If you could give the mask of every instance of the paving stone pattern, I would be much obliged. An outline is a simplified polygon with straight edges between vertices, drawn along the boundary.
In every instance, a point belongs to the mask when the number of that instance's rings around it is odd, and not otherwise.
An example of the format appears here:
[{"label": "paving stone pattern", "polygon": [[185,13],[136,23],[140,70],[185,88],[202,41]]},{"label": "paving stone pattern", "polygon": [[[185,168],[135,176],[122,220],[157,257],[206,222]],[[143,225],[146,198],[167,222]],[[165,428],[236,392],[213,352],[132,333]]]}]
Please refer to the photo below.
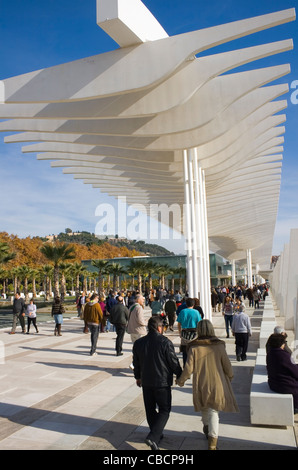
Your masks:
[{"label": "paving stone pattern", "polygon": [[[0,359],[0,450],[149,450],[144,441],[148,431],[141,390],[136,385],[130,367],[132,346],[129,335],[125,335],[123,356],[115,356],[115,332],[99,334],[97,356],[90,356],[90,335],[83,333],[83,322],[76,317],[64,320],[61,337],[53,336],[54,326],[52,321],[42,322],[38,316],[40,334],[33,332],[28,335],[22,334],[19,325],[15,335],[9,335],[10,328],[1,328],[0,333],[0,344],[4,353]],[[220,312],[213,315],[213,322],[217,335],[226,341],[226,345],[234,370],[233,387],[240,410],[237,414],[220,413],[219,450],[297,450],[297,420],[294,427],[280,428],[250,426],[249,396],[251,380],[258,343],[258,335],[262,310],[256,311],[247,307],[247,311],[251,316],[253,335],[249,342],[248,361],[236,362],[234,338],[225,339],[224,321]],[[183,388],[173,386],[173,406],[160,449],[171,451],[206,450],[207,442],[202,430],[201,416],[193,411],[191,379]],[[179,337],[176,330],[166,334],[174,343],[177,354],[183,360],[179,352]],[[150,309],[146,309],[146,316],[150,317]]]}]

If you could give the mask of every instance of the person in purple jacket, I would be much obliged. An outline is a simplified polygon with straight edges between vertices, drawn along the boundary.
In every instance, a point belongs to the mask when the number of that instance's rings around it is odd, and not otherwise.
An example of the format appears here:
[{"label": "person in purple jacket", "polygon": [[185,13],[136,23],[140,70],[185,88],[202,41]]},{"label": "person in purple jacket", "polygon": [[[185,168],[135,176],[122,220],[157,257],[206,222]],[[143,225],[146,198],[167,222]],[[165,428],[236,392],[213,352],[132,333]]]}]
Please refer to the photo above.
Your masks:
[{"label": "person in purple jacket", "polygon": [[293,362],[289,353],[285,349],[286,339],[284,335],[280,334],[272,334],[268,340],[268,346],[269,346],[266,358],[268,378],[268,384],[270,389],[278,393],[291,394],[293,395],[294,409],[294,414],[298,413],[298,365]]}]

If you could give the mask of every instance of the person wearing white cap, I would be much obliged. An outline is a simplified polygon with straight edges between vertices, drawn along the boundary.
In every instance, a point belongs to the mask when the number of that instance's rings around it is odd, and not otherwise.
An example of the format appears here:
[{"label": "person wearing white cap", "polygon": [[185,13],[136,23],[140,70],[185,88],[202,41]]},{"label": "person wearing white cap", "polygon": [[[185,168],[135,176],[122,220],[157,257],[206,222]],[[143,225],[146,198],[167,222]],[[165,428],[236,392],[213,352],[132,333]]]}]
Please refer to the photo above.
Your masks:
[{"label": "person wearing white cap", "polygon": [[[287,339],[288,336],[284,328],[280,326],[276,326],[273,333],[276,335],[277,334],[282,334],[285,338],[285,340]],[[286,340],[285,342],[284,346],[284,350],[288,352],[290,354],[292,354],[292,350],[289,347]],[[266,351],[268,354],[269,348],[269,341],[267,341],[266,346]]]}]

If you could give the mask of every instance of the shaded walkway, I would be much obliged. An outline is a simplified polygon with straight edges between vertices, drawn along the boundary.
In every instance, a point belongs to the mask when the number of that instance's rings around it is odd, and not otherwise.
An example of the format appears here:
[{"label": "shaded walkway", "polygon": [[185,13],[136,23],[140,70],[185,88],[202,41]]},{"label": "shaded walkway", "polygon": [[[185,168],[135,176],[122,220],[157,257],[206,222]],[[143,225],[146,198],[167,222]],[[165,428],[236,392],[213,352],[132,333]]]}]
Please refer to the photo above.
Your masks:
[{"label": "shaded walkway", "polygon": [[[149,450],[143,441],[148,432],[141,391],[136,385],[129,365],[131,361],[131,344],[129,336],[125,337],[124,356],[115,357],[115,333],[101,334],[99,338],[98,356],[89,357],[90,337],[82,333],[82,322],[76,318],[64,321],[62,337],[53,337],[53,323],[44,323],[39,325],[40,334],[23,335],[19,332],[12,336],[6,334],[10,329],[0,331],[0,340],[4,344],[5,357],[0,366],[0,449],[25,449],[44,450],[48,449],[109,450]],[[240,410],[238,414],[220,414],[220,450],[285,450],[296,449],[295,429],[289,428],[256,427],[250,425],[249,392],[258,340],[261,310],[247,309],[252,321],[253,335],[249,343],[248,360],[240,363],[235,360],[234,338],[226,339],[222,314],[215,314],[213,320],[217,335],[225,340],[234,371],[233,387]],[[173,387],[173,407],[162,444],[162,450],[189,450],[206,449],[206,439],[202,432],[201,417],[193,412],[191,385],[190,381],[183,388]],[[169,334],[178,352],[179,338],[176,331]]]}]

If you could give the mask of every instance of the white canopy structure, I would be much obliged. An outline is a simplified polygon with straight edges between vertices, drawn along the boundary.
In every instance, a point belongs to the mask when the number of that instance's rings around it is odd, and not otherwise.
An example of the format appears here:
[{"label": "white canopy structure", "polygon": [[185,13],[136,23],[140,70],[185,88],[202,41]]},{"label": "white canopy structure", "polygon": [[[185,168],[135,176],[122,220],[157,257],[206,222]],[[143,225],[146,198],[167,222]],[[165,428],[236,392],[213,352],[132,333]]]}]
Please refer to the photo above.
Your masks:
[{"label": "white canopy structure", "polygon": [[[97,0],[98,24],[120,45],[119,49],[92,57],[3,80],[0,86],[0,122],[0,131],[18,132],[5,138],[5,142],[28,142],[22,152],[35,152],[39,160],[50,160],[53,167],[62,167],[64,172],[113,196],[125,196],[129,204],[141,203],[145,207],[155,204],[178,204],[184,217],[184,226],[173,228],[183,230],[187,240],[188,270],[188,287],[191,295],[200,296],[207,318],[211,318],[209,274],[209,248],[230,260],[248,260],[248,281],[251,283],[252,264],[269,265],[279,198],[285,115],[280,113],[288,104],[279,98],[289,90],[287,84],[269,84],[290,72],[289,65],[279,65],[235,73],[233,69],[265,57],[290,50],[293,46],[291,39],[217,54],[205,55],[208,49],[244,36],[294,20],[296,11],[290,9],[170,37],[140,0]],[[238,210],[244,203],[245,211]],[[196,56],[204,51],[205,56]]]}]

